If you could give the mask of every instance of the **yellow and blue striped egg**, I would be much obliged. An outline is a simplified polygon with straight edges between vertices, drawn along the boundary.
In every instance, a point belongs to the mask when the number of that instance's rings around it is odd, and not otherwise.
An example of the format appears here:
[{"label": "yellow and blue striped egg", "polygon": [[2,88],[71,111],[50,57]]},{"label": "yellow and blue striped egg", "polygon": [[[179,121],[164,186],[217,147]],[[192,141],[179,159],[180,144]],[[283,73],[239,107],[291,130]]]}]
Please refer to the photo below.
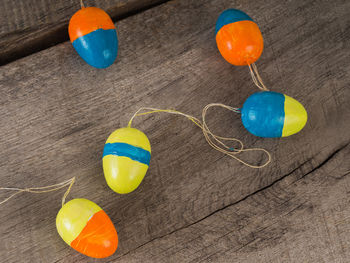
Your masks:
[{"label": "yellow and blue striped egg", "polygon": [[105,144],[103,154],[103,165],[104,175],[108,185],[114,191],[120,194],[125,194],[134,191],[141,183],[148,169],[151,157],[151,148],[150,143],[146,135],[138,129],[126,127],[115,130],[108,138]]},{"label": "yellow and blue striped egg", "polygon": [[300,131],[305,125],[307,121],[307,113],[303,105],[296,100],[286,95],[280,93],[267,91],[252,94],[245,102],[241,110],[241,119],[244,126],[250,133],[260,137],[287,137]]}]

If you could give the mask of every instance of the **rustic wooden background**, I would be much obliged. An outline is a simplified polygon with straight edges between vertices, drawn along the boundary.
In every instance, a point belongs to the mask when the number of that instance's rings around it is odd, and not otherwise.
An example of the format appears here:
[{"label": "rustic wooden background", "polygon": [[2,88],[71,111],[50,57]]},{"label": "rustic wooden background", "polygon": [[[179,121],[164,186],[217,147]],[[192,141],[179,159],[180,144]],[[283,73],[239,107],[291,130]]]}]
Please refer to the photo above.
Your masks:
[{"label": "rustic wooden background", "polygon": [[[86,1],[86,5],[94,5],[107,9],[116,21],[120,46],[117,62],[107,69],[99,70],[89,66],[80,59],[69,42],[66,30],[68,18],[79,8],[79,1],[1,0],[0,83],[0,186],[19,187],[42,186],[61,182],[76,175],[77,181],[68,198],[88,198],[101,206],[115,223],[119,236],[119,247],[115,255],[105,260],[92,260],[70,249],[56,233],[55,220],[64,190],[40,195],[23,193],[0,207],[0,262],[330,262],[350,262],[350,163],[349,158],[350,118],[350,2],[345,0],[247,1],[216,0],[210,1],[186,0],[160,1],[112,0]],[[211,102],[220,102],[239,108],[248,96],[257,90],[252,83],[247,67],[234,67],[225,62],[216,48],[214,28],[217,17],[225,8],[243,9],[260,25],[265,41],[265,49],[257,64],[265,83],[271,90],[284,93],[297,99],[306,107],[309,117],[307,125],[299,134],[284,139],[265,139],[254,137],[244,129],[237,114],[222,110],[212,110],[209,114],[209,124],[217,134],[241,138],[248,147],[264,147],[272,153],[273,161],[268,167],[258,170],[248,168],[209,147],[200,130],[183,118],[161,114],[136,119],[134,126],[148,134],[152,147],[152,158],[150,169],[140,187],[129,195],[117,195],[109,189],[103,177],[101,157],[105,140],[113,130],[125,126],[133,113],[141,106],[172,108],[200,117],[202,107]],[[263,162],[260,154],[246,154],[242,158]]]},{"label": "rustic wooden background", "polygon": [[[80,0],[1,0],[0,33],[0,66],[30,54],[44,49],[69,39],[67,32],[67,28],[70,17],[81,7]],[[90,1],[84,0],[87,6],[97,6],[107,11],[113,20],[119,20],[148,9],[168,0],[98,0]]]}]

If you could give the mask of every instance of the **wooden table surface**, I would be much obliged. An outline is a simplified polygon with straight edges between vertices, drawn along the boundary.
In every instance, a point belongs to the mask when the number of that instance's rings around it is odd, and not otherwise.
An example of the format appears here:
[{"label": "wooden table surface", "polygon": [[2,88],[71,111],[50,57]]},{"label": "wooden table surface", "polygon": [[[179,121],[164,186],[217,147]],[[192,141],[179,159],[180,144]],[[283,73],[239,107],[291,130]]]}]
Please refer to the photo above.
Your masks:
[{"label": "wooden table surface", "polygon": [[[285,1],[176,0],[170,1],[85,1],[88,6],[96,5],[107,9],[116,21],[119,41],[119,53],[116,63],[104,70],[92,68],[77,55],[68,39],[66,28],[68,19],[79,7],[79,1],[17,1],[1,0],[0,96],[0,187],[28,187],[55,184],[76,176],[77,180],[68,198],[87,198],[101,206],[115,224],[119,237],[119,246],[115,255],[103,260],[94,260],[78,253],[65,244],[56,231],[55,220],[64,190],[39,195],[23,193],[0,206],[0,262],[334,262],[350,262],[350,121],[349,93],[350,75],[350,2],[345,0]],[[206,142],[200,130],[185,118],[161,114],[137,118],[133,125],[146,133],[152,144],[152,158],[149,171],[138,190],[126,195],[118,195],[108,188],[103,175],[101,158],[105,140],[113,130],[125,126],[135,111],[142,106],[176,109],[199,117],[204,106],[213,101],[241,108],[245,98],[258,90],[253,84],[247,67],[233,67],[220,56],[215,43],[214,29],[217,16],[226,8],[238,8],[248,13],[259,25],[264,37],[265,49],[257,64],[265,83],[271,90],[287,94],[301,102],[308,111],[308,123],[301,132],[288,138],[268,139],[254,137],[245,130],[238,114],[218,109],[209,111],[208,123],[215,133],[241,139],[247,147],[263,147],[272,153],[272,163],[263,169],[249,168],[212,149]],[[241,155],[246,160],[264,161],[262,155],[252,153]],[[1,191],[0,197],[5,198],[10,193]]]}]

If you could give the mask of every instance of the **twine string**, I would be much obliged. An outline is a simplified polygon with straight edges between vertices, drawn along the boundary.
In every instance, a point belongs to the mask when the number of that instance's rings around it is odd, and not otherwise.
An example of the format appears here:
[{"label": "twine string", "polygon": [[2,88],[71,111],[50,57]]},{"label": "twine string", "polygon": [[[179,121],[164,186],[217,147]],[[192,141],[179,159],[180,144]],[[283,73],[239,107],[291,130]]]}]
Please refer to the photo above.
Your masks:
[{"label": "twine string", "polygon": [[[208,109],[212,107],[221,107],[240,114],[240,110],[220,103],[212,103],[203,108],[202,115],[202,121],[195,117],[175,110],[167,109],[161,109],[145,107],[142,107],[136,111],[129,121],[128,126],[130,128],[134,119],[138,116],[142,116],[150,114],[163,112],[178,115],[184,116],[191,121],[202,130],[204,136],[207,142],[211,147],[220,152],[227,155],[245,165],[252,168],[263,168],[271,162],[271,157],[270,153],[266,150],[262,148],[249,148],[245,149],[242,141],[236,138],[232,138],[219,136],[213,133],[209,128],[206,122],[206,117]],[[264,164],[260,165],[256,165],[250,164],[237,157],[236,155],[245,151],[260,151],[264,152],[268,156],[267,160]],[[238,143],[240,145],[237,149],[231,147],[225,143],[225,141],[234,142]]]},{"label": "twine string", "polygon": [[75,181],[75,177],[60,183],[42,187],[22,188],[2,187],[0,187],[0,190],[16,191],[12,194],[11,195],[0,202],[0,206],[1,205],[5,203],[17,195],[21,193],[26,192],[37,194],[46,193],[56,191],[67,186],[69,186],[62,198],[62,206],[64,205],[66,197],[67,197]]},{"label": "twine string", "polygon": [[85,8],[85,6],[83,2],[83,0],[80,0],[81,8]]},{"label": "twine string", "polygon": [[265,85],[263,82],[261,77],[258,71],[257,67],[255,63],[251,63],[253,64],[248,64],[250,70],[250,74],[253,81],[256,86],[261,90],[265,91],[269,91],[269,90]]}]

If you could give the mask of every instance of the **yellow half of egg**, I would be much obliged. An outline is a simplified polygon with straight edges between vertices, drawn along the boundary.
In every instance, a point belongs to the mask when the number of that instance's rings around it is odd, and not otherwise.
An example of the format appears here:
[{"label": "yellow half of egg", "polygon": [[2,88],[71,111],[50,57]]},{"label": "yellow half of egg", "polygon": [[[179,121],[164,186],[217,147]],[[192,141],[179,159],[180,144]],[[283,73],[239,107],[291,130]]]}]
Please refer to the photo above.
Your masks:
[{"label": "yellow half of egg", "polygon": [[304,127],[307,121],[307,113],[303,105],[296,100],[286,95],[284,95],[285,97],[284,108],[285,113],[284,120],[284,124],[282,132],[282,137],[284,137],[289,136],[298,132]]}]

